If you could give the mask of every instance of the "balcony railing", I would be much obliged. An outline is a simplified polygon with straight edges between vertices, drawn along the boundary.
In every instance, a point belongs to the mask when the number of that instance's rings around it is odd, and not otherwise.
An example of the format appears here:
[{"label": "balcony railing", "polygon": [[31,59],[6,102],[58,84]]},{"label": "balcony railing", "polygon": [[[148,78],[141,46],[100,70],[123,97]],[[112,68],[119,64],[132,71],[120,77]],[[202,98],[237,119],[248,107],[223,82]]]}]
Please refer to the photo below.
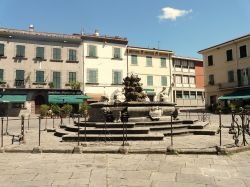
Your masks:
[{"label": "balcony railing", "polygon": [[15,86],[18,88],[25,88],[24,80],[15,80]]}]

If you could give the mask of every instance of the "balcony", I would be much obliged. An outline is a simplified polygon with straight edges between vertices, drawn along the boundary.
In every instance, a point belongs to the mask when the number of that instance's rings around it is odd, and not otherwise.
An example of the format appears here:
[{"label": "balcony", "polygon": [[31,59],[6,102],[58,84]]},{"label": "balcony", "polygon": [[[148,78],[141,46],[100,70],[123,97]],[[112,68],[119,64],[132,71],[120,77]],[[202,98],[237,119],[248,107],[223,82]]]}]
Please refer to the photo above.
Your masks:
[{"label": "balcony", "polygon": [[241,88],[250,87],[250,81],[248,84],[248,81],[244,81],[246,82],[242,82],[240,85],[238,82],[222,83],[219,83],[218,86],[219,90],[228,90],[237,88]]},{"label": "balcony", "polygon": [[24,80],[15,80],[15,84],[16,88],[25,88]]}]

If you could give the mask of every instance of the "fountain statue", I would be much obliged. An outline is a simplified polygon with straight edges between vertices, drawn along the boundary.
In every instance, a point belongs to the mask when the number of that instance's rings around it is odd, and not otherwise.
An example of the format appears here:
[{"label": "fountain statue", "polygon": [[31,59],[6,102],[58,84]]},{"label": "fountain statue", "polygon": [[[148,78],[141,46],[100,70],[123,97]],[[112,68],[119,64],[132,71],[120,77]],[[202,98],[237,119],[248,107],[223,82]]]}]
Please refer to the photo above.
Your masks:
[{"label": "fountain statue", "polygon": [[[164,120],[169,119],[170,114],[172,114],[175,110],[175,104],[167,101],[165,93],[166,87],[160,94],[160,98],[161,98],[159,102],[150,102],[146,94],[143,90],[142,85],[140,82],[141,79],[136,75],[127,76],[123,79],[123,83],[124,87],[122,92],[117,90],[114,94],[113,98],[109,101],[105,100],[95,103],[90,104],[91,108],[89,112],[89,121],[98,122],[106,121],[111,119],[115,122],[121,122],[121,116],[122,112],[126,112],[129,117],[129,121],[133,122],[140,121],[147,121]],[[107,119],[107,114],[109,114]]]}]

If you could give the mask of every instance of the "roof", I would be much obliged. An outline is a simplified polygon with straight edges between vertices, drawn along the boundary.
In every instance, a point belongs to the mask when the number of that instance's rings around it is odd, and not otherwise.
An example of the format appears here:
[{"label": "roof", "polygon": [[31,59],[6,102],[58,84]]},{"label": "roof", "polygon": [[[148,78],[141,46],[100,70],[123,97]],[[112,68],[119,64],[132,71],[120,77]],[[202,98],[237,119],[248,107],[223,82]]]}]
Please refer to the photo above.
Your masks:
[{"label": "roof", "polygon": [[128,49],[134,49],[147,51],[162,52],[174,54],[174,52],[173,51],[160,49],[152,48],[138,47],[132,46],[128,46]]},{"label": "roof", "polygon": [[179,56],[174,55],[173,57],[172,55],[172,58],[177,59],[181,59],[188,60],[192,61],[203,62],[203,61],[204,60],[191,57],[187,57]]},{"label": "roof", "polygon": [[246,35],[241,36],[237,38],[235,38],[231,40],[218,44],[202,50],[198,51],[199,54],[200,52],[200,54],[206,51],[216,48],[221,47],[226,45],[231,44],[235,42],[236,42],[246,39],[250,37],[250,34],[246,34]]},{"label": "roof", "polygon": [[127,38],[120,37],[118,36],[113,36],[115,37],[106,35],[101,36],[94,34],[84,34],[82,35],[77,35],[80,36],[83,40],[94,41],[105,42],[110,43],[114,43],[127,45],[128,43],[128,42]]}]

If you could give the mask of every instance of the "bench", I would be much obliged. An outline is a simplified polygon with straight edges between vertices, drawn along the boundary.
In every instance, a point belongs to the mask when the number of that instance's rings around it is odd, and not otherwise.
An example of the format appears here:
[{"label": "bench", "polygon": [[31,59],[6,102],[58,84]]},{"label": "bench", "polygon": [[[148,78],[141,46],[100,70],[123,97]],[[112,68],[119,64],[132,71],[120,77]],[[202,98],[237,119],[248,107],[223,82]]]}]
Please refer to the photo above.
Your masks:
[{"label": "bench", "polygon": [[12,144],[14,144],[14,142],[19,142],[19,145],[23,140],[23,135],[19,134],[14,134],[16,135],[9,135],[12,136]]}]

